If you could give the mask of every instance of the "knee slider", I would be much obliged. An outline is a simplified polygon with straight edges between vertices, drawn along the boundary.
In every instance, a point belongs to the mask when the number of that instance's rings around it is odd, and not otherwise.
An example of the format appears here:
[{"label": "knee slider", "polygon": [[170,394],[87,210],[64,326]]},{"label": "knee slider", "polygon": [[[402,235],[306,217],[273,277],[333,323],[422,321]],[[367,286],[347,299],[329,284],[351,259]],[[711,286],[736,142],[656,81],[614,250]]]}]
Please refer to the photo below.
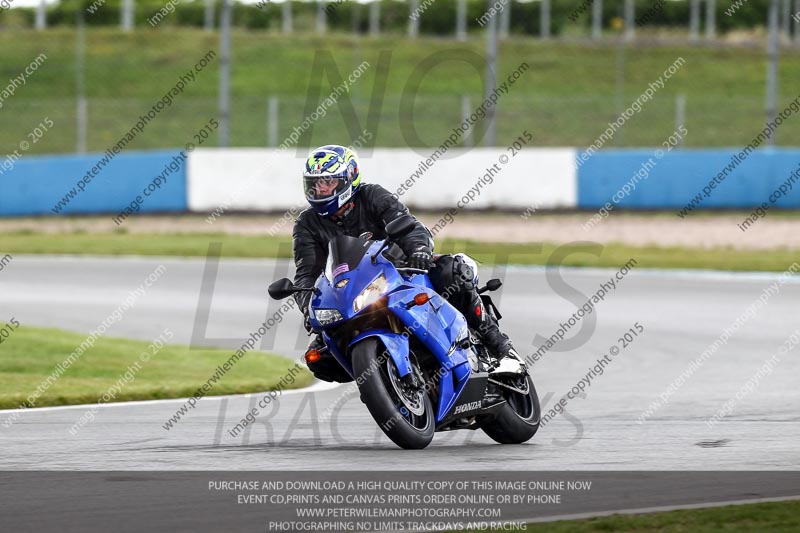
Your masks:
[{"label": "knee slider", "polygon": [[455,256],[453,263],[453,276],[460,286],[467,290],[470,290],[474,288],[474,283],[475,273],[472,267],[466,263],[461,256]]},{"label": "knee slider", "polygon": [[452,296],[468,294],[475,288],[474,281],[474,271],[471,266],[464,261],[460,256],[444,255],[437,258],[434,268],[430,272],[431,279],[434,285],[443,297],[449,300]]}]

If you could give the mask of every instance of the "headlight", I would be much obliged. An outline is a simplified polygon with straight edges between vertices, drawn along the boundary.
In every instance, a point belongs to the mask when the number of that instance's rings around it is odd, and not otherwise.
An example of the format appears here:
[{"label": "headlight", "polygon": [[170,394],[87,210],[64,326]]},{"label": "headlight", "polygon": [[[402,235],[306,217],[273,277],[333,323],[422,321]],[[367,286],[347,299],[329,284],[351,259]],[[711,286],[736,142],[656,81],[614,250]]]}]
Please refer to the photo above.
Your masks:
[{"label": "headlight", "polygon": [[364,308],[369,305],[376,302],[383,294],[387,287],[388,283],[384,275],[382,274],[370,283],[356,298],[353,305],[353,311],[357,313]]},{"label": "headlight", "polygon": [[316,309],[315,314],[316,319],[320,324],[324,326],[340,320],[342,320],[342,315],[338,310],[332,309]]}]

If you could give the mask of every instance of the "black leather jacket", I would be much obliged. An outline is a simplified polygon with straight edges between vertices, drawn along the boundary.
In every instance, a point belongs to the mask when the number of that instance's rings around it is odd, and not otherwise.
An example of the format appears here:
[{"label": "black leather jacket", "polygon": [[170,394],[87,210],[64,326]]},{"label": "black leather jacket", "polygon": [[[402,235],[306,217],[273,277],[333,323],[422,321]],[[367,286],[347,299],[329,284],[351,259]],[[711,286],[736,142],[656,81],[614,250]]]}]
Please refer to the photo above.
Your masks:
[{"label": "black leather jacket", "polygon": [[[410,214],[407,208],[387,190],[376,184],[363,184],[354,198],[355,207],[346,216],[336,221],[322,217],[310,208],[301,212],[295,223],[293,231],[293,250],[296,269],[294,284],[299,287],[312,287],[319,275],[324,269],[327,259],[329,239],[337,235],[342,235],[378,240],[386,238],[385,225],[401,216]],[[402,238],[398,244],[408,256],[419,247],[423,245],[433,249],[433,240],[429,231],[421,222],[417,221],[416,228]],[[294,296],[304,315],[308,315],[308,303],[311,297],[310,292],[301,292]]]}]

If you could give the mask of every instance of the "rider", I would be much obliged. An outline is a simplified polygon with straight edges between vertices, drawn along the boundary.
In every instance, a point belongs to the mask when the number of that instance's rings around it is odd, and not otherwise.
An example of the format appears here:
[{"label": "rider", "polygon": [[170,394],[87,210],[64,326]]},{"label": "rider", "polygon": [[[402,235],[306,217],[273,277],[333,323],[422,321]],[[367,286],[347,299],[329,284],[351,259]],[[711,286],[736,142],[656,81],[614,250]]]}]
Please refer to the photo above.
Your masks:
[{"label": "rider", "polygon": [[[394,196],[378,184],[362,184],[358,160],[353,150],[339,145],[326,145],[313,150],[306,161],[304,173],[304,188],[310,207],[298,215],[293,231],[293,247],[296,272],[294,284],[298,287],[313,287],[318,276],[324,270],[327,258],[328,242],[338,234],[377,240],[386,238],[386,224],[409,213],[408,209]],[[499,330],[498,323],[485,309],[476,287],[477,273],[474,262],[464,254],[433,256],[434,243],[429,230],[417,220],[416,227],[396,242],[406,254],[408,267],[428,270],[436,291],[463,313],[469,326],[478,334],[485,345],[501,362],[492,375],[516,374],[522,371],[522,364],[508,337]],[[321,336],[317,335],[308,347],[318,349],[321,356],[318,361],[308,363],[309,368],[318,378],[328,381],[348,382],[353,380],[325,348]],[[306,328],[310,330],[309,315],[310,292],[304,291],[295,294],[296,300],[305,317]]]}]

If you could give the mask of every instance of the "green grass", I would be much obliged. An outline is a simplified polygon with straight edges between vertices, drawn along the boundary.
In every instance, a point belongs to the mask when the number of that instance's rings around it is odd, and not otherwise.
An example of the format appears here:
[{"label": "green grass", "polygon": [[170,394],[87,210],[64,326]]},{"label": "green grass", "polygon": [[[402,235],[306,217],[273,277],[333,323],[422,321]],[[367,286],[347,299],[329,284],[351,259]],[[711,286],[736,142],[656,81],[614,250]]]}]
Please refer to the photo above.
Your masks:
[{"label": "green grass", "polygon": [[[533,146],[587,146],[679,56],[687,62],[605,146],[657,146],[674,131],[675,95],[686,94],[686,146],[742,146],[763,128],[766,57],[764,49],[743,47],[651,46],[640,42],[619,49],[614,43],[542,42],[532,38],[515,37],[501,43],[499,75],[501,80],[524,60],[530,68],[497,104],[497,144],[507,145],[527,128],[533,136]],[[459,50],[463,59],[483,57],[486,43],[478,34],[462,43],[449,39],[425,37],[413,41],[397,35],[370,38],[332,33],[325,36],[297,33],[287,37],[276,32],[236,30],[233,34],[231,145],[262,146],[266,143],[267,98],[280,97],[279,141],[285,138],[307,113],[305,104],[310,87],[320,83],[319,99],[330,93],[332,85],[327,76],[334,69],[344,78],[365,59],[371,66],[341,102],[315,123],[310,139],[302,140],[304,146],[330,142],[330,132],[337,132],[343,145],[352,142],[366,126],[373,132],[377,146],[437,146],[461,121],[461,95],[469,96],[475,108],[482,98],[484,69],[461,59],[440,62],[424,76],[418,89],[408,83],[412,73],[435,52]],[[142,27],[127,35],[114,28],[87,29],[85,92],[89,101],[88,149],[100,152],[114,142],[210,49],[218,50],[218,35],[197,29],[170,27],[158,29]],[[56,124],[28,153],[69,152],[75,148],[75,32],[69,28],[59,27],[42,32],[9,28],[0,33],[0,48],[8,52],[0,56],[0,80],[17,76],[31,60],[44,51],[48,59],[2,108],[4,120],[16,127],[0,130],[0,143],[13,148],[47,116]],[[218,59],[128,147],[134,149],[183,146],[217,111]],[[799,49],[783,48],[779,73],[780,108],[796,97],[800,86]],[[386,73],[384,99],[373,124],[367,117],[378,72]],[[783,123],[777,142],[787,146],[800,136],[800,119],[794,118]],[[341,113],[346,97],[351,98],[355,115],[345,120]],[[404,93],[414,101],[413,123],[409,109],[399,109]],[[209,147],[217,145],[216,132],[207,142]],[[326,68],[314,61],[330,57]]]},{"label": "green grass", "polygon": [[[233,351],[222,349],[190,349],[186,346],[166,345],[146,362],[139,362],[141,353],[152,353],[149,342],[100,336],[93,347],[86,350],[36,401],[35,407],[75,404],[94,403],[117,382],[136,361],[141,368],[132,367],[134,379],[128,383],[121,381],[121,388],[112,401],[144,400],[189,397],[216,372],[217,367],[229,359]],[[0,344],[0,408],[15,408],[21,405],[63,361],[85,341],[87,335],[53,329],[32,328],[22,325]],[[261,352],[249,352],[211,388],[211,395],[242,393],[273,390],[294,364],[289,359]],[[288,387],[293,388],[309,384],[312,380],[311,374],[303,370]]]},{"label": "green grass", "polygon": [[[652,246],[633,246],[615,243],[605,245],[586,242],[561,244],[543,243],[512,244],[449,240],[437,241],[437,251],[444,253],[463,251],[486,264],[557,265],[585,267],[619,267],[632,258],[637,261],[636,268],[711,269],[737,271],[784,271],[798,259],[798,250],[778,249],[769,251],[757,250],[737,250],[730,248],[696,249],[688,248],[664,248]],[[59,234],[32,233],[26,230],[19,233],[7,233],[0,235],[0,251],[7,253],[101,255],[140,255],[206,257],[211,244],[219,243],[223,257],[261,258],[270,257],[291,258],[291,241],[286,237],[250,236],[187,233],[174,234],[63,233]]]},{"label": "green grass", "polygon": [[747,533],[758,532],[781,533],[796,533],[800,525],[800,501],[789,501],[729,506],[692,510],[685,510],[639,515],[615,515],[607,517],[582,520],[527,524],[526,532],[531,533],[680,533]]}]

